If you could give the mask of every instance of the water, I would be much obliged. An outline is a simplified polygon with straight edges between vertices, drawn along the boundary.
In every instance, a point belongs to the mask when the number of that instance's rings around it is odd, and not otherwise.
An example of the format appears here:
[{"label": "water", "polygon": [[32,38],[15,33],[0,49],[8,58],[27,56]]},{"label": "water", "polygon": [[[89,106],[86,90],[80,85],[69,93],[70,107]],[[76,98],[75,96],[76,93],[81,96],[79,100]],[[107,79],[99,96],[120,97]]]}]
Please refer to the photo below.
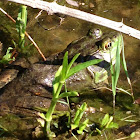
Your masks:
[{"label": "water", "polygon": [[[111,31],[109,28],[103,27],[84,21],[63,15],[59,15],[64,18],[63,24],[54,30],[47,31],[43,28],[50,28],[54,27],[58,25],[60,21],[60,19],[57,15],[49,16],[47,14],[44,10],[41,16],[35,21],[35,17],[40,10],[34,9],[28,7],[28,18],[27,31],[38,45],[46,57],[50,55],[50,54],[58,52],[62,50],[67,47],[70,42],[83,36],[87,34],[87,31],[91,28],[101,28],[105,32]],[[140,30],[140,16],[139,12],[140,8],[140,4],[138,0],[126,0],[128,1],[120,0],[117,1],[107,0],[102,1],[98,0],[94,1],[90,0],[85,5],[81,5],[80,9],[102,17],[110,19],[115,21],[119,21],[119,22],[123,20],[123,23],[136,29]],[[139,46],[140,48],[140,40],[131,37],[123,34],[125,47],[125,53],[129,74],[132,82],[134,93],[135,98],[140,97],[140,56],[139,58],[140,51]],[[124,93],[118,93],[117,97],[115,118],[120,127],[130,123],[123,121],[118,121],[127,116],[132,115],[136,115],[129,119],[138,120],[140,115],[140,110],[138,105],[133,105],[131,98],[127,95],[122,94]],[[87,98],[94,94],[89,92],[86,96],[83,95],[82,101],[88,101],[89,105],[94,107],[98,110],[103,109],[103,112],[95,114],[90,114],[89,117],[92,121],[99,122],[98,118],[103,117],[104,113],[109,112],[112,114],[112,93],[108,91],[105,93],[101,93],[95,92],[93,98]],[[15,25],[4,15],[0,12],[0,17],[1,21],[0,26],[0,39],[6,46],[12,45],[11,39],[17,40],[17,37],[15,29]],[[6,3],[0,2],[0,6],[12,16],[12,17],[16,19],[18,10],[18,6],[10,2]],[[130,89],[124,72],[122,68],[121,75],[119,81],[119,86],[125,89]],[[117,137],[114,132],[112,133],[107,133],[107,137],[111,140]],[[35,56],[42,60],[42,59],[36,50],[34,48],[33,55]],[[104,139],[104,137],[93,137],[90,139]],[[84,3],[84,0],[80,1]],[[130,111],[130,114],[127,112]]]}]

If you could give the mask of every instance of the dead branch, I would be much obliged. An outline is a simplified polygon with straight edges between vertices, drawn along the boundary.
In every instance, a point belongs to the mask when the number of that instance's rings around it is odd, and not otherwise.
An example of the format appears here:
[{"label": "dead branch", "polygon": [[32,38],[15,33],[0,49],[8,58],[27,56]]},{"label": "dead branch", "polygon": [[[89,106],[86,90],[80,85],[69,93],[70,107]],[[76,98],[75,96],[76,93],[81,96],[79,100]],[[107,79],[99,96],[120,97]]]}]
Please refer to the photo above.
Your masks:
[{"label": "dead branch", "polygon": [[138,39],[140,39],[140,31],[130,27],[124,24],[122,23],[124,22],[117,22],[101,17],[91,14],[78,10],[70,8],[69,8],[65,6],[58,5],[55,1],[50,3],[51,2],[47,2],[40,0],[7,0],[10,1],[22,4],[35,8],[41,9],[47,11],[49,15],[50,14],[59,13],[71,16],[72,17],[78,18],[86,21],[101,25],[118,31],[122,32]]}]

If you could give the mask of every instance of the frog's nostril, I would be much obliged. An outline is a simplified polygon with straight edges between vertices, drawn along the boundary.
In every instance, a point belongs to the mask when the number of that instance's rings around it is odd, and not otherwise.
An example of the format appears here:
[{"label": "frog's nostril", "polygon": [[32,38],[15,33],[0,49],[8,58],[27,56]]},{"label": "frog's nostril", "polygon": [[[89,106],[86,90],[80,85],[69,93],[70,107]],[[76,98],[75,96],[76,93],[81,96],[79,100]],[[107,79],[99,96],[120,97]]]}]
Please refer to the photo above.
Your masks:
[{"label": "frog's nostril", "polygon": [[112,37],[117,38],[117,36],[115,35]]}]

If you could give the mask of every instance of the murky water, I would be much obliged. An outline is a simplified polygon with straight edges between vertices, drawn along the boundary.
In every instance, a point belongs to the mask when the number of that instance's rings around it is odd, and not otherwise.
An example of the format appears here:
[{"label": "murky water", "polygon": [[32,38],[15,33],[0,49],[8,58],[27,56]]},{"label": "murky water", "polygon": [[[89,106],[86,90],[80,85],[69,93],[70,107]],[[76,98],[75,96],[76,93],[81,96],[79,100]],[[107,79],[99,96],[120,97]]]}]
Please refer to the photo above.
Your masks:
[{"label": "murky water", "polygon": [[[70,42],[83,36],[87,34],[87,31],[91,28],[100,28],[104,31],[111,31],[110,29],[103,27],[84,21],[70,17],[61,15],[59,17],[58,15],[48,16],[44,10],[37,20],[35,18],[40,10],[36,9],[28,8],[28,18],[27,31],[38,45],[46,57],[53,53],[59,52],[60,51],[67,47]],[[140,5],[139,0],[116,0],[118,1],[106,0],[103,1],[99,0],[94,1],[92,0],[88,0],[87,4],[80,6],[80,9],[94,14],[103,17],[116,21],[123,21],[123,23],[139,30],[140,30]],[[133,38],[123,34],[125,46],[125,54],[128,67],[129,74],[133,85],[134,95],[136,98],[140,97],[140,56],[139,58],[140,51],[139,46],[140,48],[140,40]],[[130,119],[138,120],[140,115],[140,111],[139,106],[133,107],[133,105],[128,106],[127,103],[132,103],[130,97],[123,94],[120,96],[117,96],[116,110],[116,114],[115,118],[118,120],[126,117],[129,110],[131,110],[130,115],[136,115]],[[11,40],[13,39],[16,41],[17,37],[15,29],[15,25],[2,13],[0,11],[0,40],[4,43],[6,47],[12,44]],[[83,96],[83,100],[88,102],[90,106],[96,107],[98,109],[103,108],[103,112],[108,112],[112,113],[112,100],[111,93],[102,94],[96,93],[93,99],[87,97],[91,97],[91,93],[85,97],[85,95]],[[0,2],[0,6],[6,11],[16,20],[18,10],[18,6],[10,2],[6,3]],[[125,89],[129,88],[124,72],[122,70],[119,82],[119,86]],[[51,28],[56,26],[60,23],[60,17],[63,17],[64,19],[63,24],[54,30],[47,31],[45,28]],[[89,115],[92,122],[92,118],[96,118],[97,121],[100,116],[104,117],[104,113],[98,115],[96,114]],[[41,60],[40,56],[34,48],[33,54]],[[108,139],[115,139],[116,136],[114,135],[108,134]],[[128,123],[121,121],[121,125],[119,121],[117,122],[122,126]],[[104,137],[97,138],[93,137],[92,139],[104,139]],[[79,1],[84,3],[84,0]],[[124,102],[124,104],[121,103]]]}]

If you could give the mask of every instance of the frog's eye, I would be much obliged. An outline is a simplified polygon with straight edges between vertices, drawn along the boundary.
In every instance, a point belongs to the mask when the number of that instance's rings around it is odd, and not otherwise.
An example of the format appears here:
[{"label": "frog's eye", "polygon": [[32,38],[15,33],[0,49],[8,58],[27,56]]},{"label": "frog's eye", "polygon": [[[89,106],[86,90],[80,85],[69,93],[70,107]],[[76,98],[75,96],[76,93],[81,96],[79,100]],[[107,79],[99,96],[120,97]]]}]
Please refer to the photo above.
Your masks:
[{"label": "frog's eye", "polygon": [[96,38],[97,39],[101,37],[102,35],[102,31],[99,29],[95,29],[97,30],[94,30]]},{"label": "frog's eye", "polygon": [[100,38],[102,35],[102,31],[99,29],[93,29],[89,30],[89,31],[87,35],[96,39]]},{"label": "frog's eye", "polygon": [[106,42],[105,44],[105,48],[103,49],[108,50],[110,47],[111,49],[112,43],[111,42]]}]

